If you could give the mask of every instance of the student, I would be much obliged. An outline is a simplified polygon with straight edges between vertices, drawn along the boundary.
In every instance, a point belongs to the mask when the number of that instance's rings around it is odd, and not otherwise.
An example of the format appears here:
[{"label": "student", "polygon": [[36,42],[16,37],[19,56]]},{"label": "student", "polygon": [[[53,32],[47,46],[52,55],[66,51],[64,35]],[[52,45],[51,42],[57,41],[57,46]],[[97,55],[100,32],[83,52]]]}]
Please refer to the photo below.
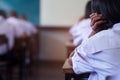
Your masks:
[{"label": "student", "polygon": [[24,13],[24,15],[21,15],[19,19],[22,25],[22,28],[25,29],[27,36],[31,36],[37,33],[37,29],[35,27],[32,23],[28,21],[27,17]]},{"label": "student", "polygon": [[8,18],[7,17],[6,22],[13,26],[15,30],[15,34],[17,38],[20,38],[24,36],[25,35],[26,35],[24,30],[21,28],[21,24],[18,18],[18,13],[17,15],[16,11],[11,11]]},{"label": "student", "polygon": [[[83,73],[90,72],[91,73],[88,80],[120,80],[120,43],[120,0],[91,0],[92,2],[92,7],[93,13],[91,16],[91,25],[93,30],[91,35],[90,35],[88,39],[87,39],[79,46],[75,49],[74,54],[70,59],[69,57],[69,63],[72,64],[74,72],[77,74],[81,74]],[[72,62],[72,63],[70,62],[71,60]]]},{"label": "student", "polygon": [[[14,41],[15,37],[14,30],[13,26],[12,26],[6,22],[6,15],[5,11],[1,10],[0,11],[0,35],[4,35],[8,38],[9,50],[11,50],[14,46]],[[7,51],[6,50],[4,46],[0,46],[0,56],[2,55],[3,56],[7,54],[3,54]],[[0,58],[1,58],[2,57],[0,57]]]},{"label": "student", "polygon": [[91,22],[89,15],[91,14],[91,1],[88,1],[85,8],[85,13],[83,17],[81,18],[80,18],[79,22],[71,27],[69,31],[70,35],[72,35],[73,40],[73,44],[76,46],[80,45],[83,40],[89,35],[92,30],[90,26],[90,22]]},{"label": "student", "polygon": [[[35,40],[38,38],[36,38],[38,34],[38,32],[36,28],[32,23],[28,21],[27,16],[24,14],[20,16],[19,19],[22,25],[22,27],[25,31],[28,38],[29,37],[27,40],[27,47],[29,51],[30,52],[26,55],[30,55],[26,58],[26,63],[29,64],[27,63],[32,63],[33,59],[33,54],[36,55],[33,53],[37,53],[38,49],[39,48],[35,45],[38,44],[38,41]],[[30,56],[30,57],[29,58],[29,56]]]}]

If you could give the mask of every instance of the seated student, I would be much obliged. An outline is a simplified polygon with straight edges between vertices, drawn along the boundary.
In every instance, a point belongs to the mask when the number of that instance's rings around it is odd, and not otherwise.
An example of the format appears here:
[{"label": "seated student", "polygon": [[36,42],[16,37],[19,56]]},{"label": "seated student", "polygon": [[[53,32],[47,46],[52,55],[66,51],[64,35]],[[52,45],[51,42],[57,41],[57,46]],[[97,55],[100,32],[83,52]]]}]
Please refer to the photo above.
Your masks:
[{"label": "seated student", "polygon": [[88,80],[120,80],[120,72],[119,74],[120,68],[120,11],[120,0],[91,0],[92,2],[92,6],[93,14],[91,14],[91,25],[93,30],[91,34],[88,39],[83,42],[82,43],[82,44],[75,49],[74,54],[69,60],[69,63],[72,64],[74,72],[77,74],[83,74],[81,73],[91,72],[91,73]]},{"label": "seated student", "polygon": [[[37,38],[36,38],[38,34],[36,27],[30,22],[28,20],[26,15],[24,14],[25,15],[21,15],[19,18],[20,21],[22,25],[22,27],[21,25],[22,29],[24,29],[27,36],[28,37],[27,42],[27,48],[29,52],[28,56],[29,56],[26,60],[27,63],[31,63],[30,62],[32,63],[33,59],[34,56],[36,55],[35,53],[38,53],[38,46],[35,44],[38,44]],[[33,53],[34,55],[33,57]]]},{"label": "seated student", "polygon": [[70,28],[69,33],[72,35],[73,39],[73,44],[76,46],[80,45],[83,40],[89,35],[92,30],[90,26],[90,21],[91,21],[89,16],[91,13],[91,1],[88,1],[85,8],[85,14],[84,15],[77,24],[74,25]]},{"label": "seated student", "polygon": [[[23,57],[19,56],[16,55],[22,55],[18,53],[23,53],[21,51],[15,52],[18,51],[14,48],[16,48],[15,44],[16,40],[15,42],[16,37],[17,39],[22,37],[23,33],[24,32],[20,29],[16,27],[17,26],[12,24],[6,20],[7,16],[6,18],[6,13],[2,10],[0,10],[0,35],[5,35],[7,37],[8,41],[8,48],[10,53],[9,54],[5,53],[7,52],[7,50],[5,46],[7,45],[0,45],[0,60],[8,60],[8,61],[10,65],[11,66],[12,66],[17,63],[19,66],[20,71],[19,69],[20,76],[22,73],[22,72],[21,68],[22,70],[21,66],[23,66],[23,61],[22,60],[24,59],[20,59]],[[19,48],[21,48],[20,46]]]},{"label": "seated student", "polygon": [[[11,50],[12,49],[14,45],[14,41],[15,37],[14,30],[13,26],[9,25],[6,21],[7,20],[5,20],[7,16],[6,15],[5,11],[1,10],[0,11],[0,35],[6,35],[6,36],[8,39],[9,49]],[[0,46],[0,57],[2,55],[7,55],[2,53],[6,52],[6,50],[4,46]]]},{"label": "seated student", "polygon": [[15,11],[11,11],[9,16],[6,20],[6,22],[13,26],[14,28],[16,37],[18,37],[19,38],[24,36],[25,35],[25,31],[20,27],[21,25],[20,21],[19,21],[17,13]]},{"label": "seated student", "polygon": [[37,33],[37,30],[33,24],[29,22],[26,15],[24,14],[25,15],[21,15],[19,19],[22,24],[22,28],[25,29],[28,36],[33,35]]},{"label": "seated student", "polygon": [[35,29],[31,23],[25,20],[21,19],[20,20],[16,11],[11,11],[9,16],[7,20],[7,22],[13,25],[14,25],[14,27],[23,33],[22,35],[30,37],[29,36],[33,33],[37,33],[36,29]]}]

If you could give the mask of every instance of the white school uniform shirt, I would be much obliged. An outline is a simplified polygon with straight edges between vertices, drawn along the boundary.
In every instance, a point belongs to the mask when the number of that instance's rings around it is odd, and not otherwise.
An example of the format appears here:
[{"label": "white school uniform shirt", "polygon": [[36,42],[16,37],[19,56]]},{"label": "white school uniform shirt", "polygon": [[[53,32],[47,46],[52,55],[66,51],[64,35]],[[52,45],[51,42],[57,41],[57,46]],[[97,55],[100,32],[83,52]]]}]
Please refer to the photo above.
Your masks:
[{"label": "white school uniform shirt", "polygon": [[76,24],[71,27],[69,32],[72,34],[73,40],[73,44],[77,46],[78,45],[85,39],[87,38],[85,37],[88,37],[92,30],[90,26],[91,19],[89,17],[88,19],[84,19],[78,23]]},{"label": "white school uniform shirt", "polygon": [[[8,42],[9,50],[11,50],[13,48],[14,44],[14,37],[15,39],[14,29],[10,24],[9,25],[1,15],[0,17],[0,34],[6,35],[7,39],[8,37]],[[4,54],[7,50],[6,48],[6,44],[2,45],[0,45],[0,55]]]},{"label": "white school uniform shirt", "polygon": [[80,74],[88,72],[91,72],[90,76],[88,80],[106,80],[106,76],[107,78],[108,76],[109,80],[120,80],[120,23],[116,24],[115,24],[112,29],[105,30],[101,31],[89,38],[82,42],[82,44],[75,49],[75,52],[72,58],[73,68],[73,69],[76,74]]},{"label": "white school uniform shirt", "polygon": [[15,31],[14,32],[16,37],[19,38],[25,34],[25,32],[21,27],[21,22],[19,21],[20,20],[14,17],[10,17],[5,21],[8,23],[13,26]]},{"label": "white school uniform shirt", "polygon": [[21,23],[21,27],[25,32],[27,35],[27,36],[31,36],[32,34],[36,34],[37,32],[37,30],[34,25],[29,22],[25,20],[19,19]]}]

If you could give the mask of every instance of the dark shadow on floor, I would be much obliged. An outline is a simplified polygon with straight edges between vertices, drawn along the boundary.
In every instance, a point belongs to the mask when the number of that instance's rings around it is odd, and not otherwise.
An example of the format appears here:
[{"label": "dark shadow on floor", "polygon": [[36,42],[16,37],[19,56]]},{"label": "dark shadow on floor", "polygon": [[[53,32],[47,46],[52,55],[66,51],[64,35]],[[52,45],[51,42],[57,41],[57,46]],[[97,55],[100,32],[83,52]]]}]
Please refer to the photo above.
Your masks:
[{"label": "dark shadow on floor", "polygon": [[26,73],[25,74],[24,79],[27,80],[64,80],[64,74],[62,70],[62,68],[63,62],[51,62],[45,61],[42,61],[34,63],[34,65],[32,65],[31,71],[30,71]]}]

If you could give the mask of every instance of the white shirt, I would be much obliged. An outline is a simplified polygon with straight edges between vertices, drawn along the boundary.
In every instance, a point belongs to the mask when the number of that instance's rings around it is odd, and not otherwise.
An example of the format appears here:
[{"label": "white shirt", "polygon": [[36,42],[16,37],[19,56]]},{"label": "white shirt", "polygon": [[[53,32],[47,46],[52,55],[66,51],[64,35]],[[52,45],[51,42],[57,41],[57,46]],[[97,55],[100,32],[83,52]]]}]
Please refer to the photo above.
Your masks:
[{"label": "white shirt", "polygon": [[[8,39],[9,50],[11,50],[13,48],[14,44],[15,35],[13,26],[12,26],[5,21],[5,19],[0,16],[0,34],[6,35],[6,36]],[[7,51],[6,48],[6,44],[4,45],[0,45],[0,55],[6,52]]]},{"label": "white shirt", "polygon": [[21,22],[19,21],[20,20],[14,17],[10,17],[5,21],[14,27],[15,31],[16,38],[17,37],[19,38],[25,34],[25,32],[21,27]]},{"label": "white shirt", "polygon": [[112,29],[104,30],[96,34],[82,42],[82,44],[75,49],[75,52],[73,58],[72,56],[73,69],[76,74],[79,74],[87,72],[91,72],[91,74],[88,80],[106,80],[106,77],[109,77],[109,80],[120,80],[120,72],[119,74],[120,70],[120,23],[116,24],[115,24]]},{"label": "white shirt", "polygon": [[72,34],[73,38],[73,44],[77,46],[78,45],[85,39],[87,38],[85,37],[88,37],[92,30],[90,26],[90,22],[91,22],[90,18],[86,19],[83,20],[71,27],[69,32]]},{"label": "white shirt", "polygon": [[34,25],[27,21],[20,19],[19,19],[21,23],[21,27],[25,32],[27,35],[27,36],[31,36],[32,34],[36,34],[37,32],[37,30]]}]

